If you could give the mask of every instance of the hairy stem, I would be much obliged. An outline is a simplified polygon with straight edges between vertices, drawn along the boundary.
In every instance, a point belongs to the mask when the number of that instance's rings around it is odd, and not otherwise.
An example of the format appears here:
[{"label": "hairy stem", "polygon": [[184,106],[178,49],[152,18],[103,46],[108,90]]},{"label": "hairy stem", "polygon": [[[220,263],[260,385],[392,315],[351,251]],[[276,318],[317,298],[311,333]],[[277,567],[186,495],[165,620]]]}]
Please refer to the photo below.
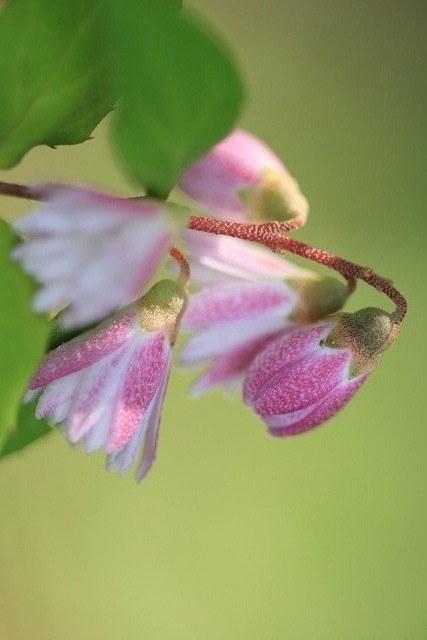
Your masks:
[{"label": "hairy stem", "polygon": [[169,253],[174,260],[180,267],[180,272],[177,281],[182,287],[184,289],[186,288],[190,279],[190,268],[188,262],[184,256],[176,247],[172,247],[169,251]]},{"label": "hairy stem", "polygon": [[[405,298],[393,285],[392,281],[375,273],[371,268],[359,265],[347,260],[288,237],[283,234],[302,225],[302,221],[297,218],[284,223],[270,222],[259,224],[240,223],[227,221],[199,216],[191,216],[188,228],[213,234],[229,236],[262,244],[277,253],[289,252],[333,269],[339,273],[347,280],[349,293],[354,291],[358,278],[386,295],[397,307],[391,315],[392,321],[396,324],[400,324],[407,313],[407,303]],[[43,200],[41,194],[35,192],[29,187],[0,181],[0,194],[15,197],[36,200]],[[190,273],[189,265],[183,254],[174,246],[170,251],[170,255],[180,266],[179,280],[184,288],[188,284]]]},{"label": "hairy stem", "polygon": [[361,266],[329,253],[283,235],[280,223],[267,223],[258,225],[232,222],[198,216],[191,216],[188,228],[215,234],[234,237],[259,243],[276,252],[289,252],[333,269],[340,273],[347,280],[349,292],[353,292],[357,278],[361,280],[388,296],[396,306],[395,312],[391,314],[392,320],[395,324],[400,324],[407,313],[407,303],[404,297],[393,285],[392,281],[377,274],[371,268]]}]

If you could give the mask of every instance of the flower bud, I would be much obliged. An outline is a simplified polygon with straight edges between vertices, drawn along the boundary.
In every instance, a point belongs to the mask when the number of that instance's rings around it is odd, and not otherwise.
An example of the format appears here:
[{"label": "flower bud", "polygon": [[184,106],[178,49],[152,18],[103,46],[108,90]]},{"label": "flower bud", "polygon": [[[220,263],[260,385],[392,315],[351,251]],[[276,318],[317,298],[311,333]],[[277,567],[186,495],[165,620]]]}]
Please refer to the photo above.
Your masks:
[{"label": "flower bud", "polygon": [[352,314],[340,314],[321,323],[289,329],[273,340],[259,353],[248,370],[244,385],[244,400],[263,420],[273,436],[284,436],[300,434],[322,424],[340,410],[356,392],[379,361],[383,352],[393,343],[397,336],[397,329],[388,313],[376,308],[367,308]]},{"label": "flower bud", "polygon": [[298,184],[277,156],[261,141],[246,131],[237,129],[194,164],[183,174],[179,182],[180,189],[202,207],[218,217],[242,221],[264,222],[271,220],[282,222],[298,218],[304,222],[308,214],[308,202],[301,192]]}]

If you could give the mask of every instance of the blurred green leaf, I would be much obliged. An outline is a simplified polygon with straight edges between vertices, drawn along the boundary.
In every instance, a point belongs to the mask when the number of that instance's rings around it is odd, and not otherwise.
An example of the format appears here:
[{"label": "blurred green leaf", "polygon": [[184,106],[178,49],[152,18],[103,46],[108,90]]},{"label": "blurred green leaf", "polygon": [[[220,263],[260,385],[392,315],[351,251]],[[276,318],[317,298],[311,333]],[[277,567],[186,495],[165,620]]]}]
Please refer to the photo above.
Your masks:
[{"label": "blurred green leaf", "polygon": [[117,89],[123,99],[115,125],[115,140],[120,153],[132,177],[152,194],[161,195],[170,190],[186,167],[227,134],[236,122],[243,103],[243,88],[237,69],[222,43],[195,17],[183,11],[178,16],[171,12],[169,4],[150,0],[145,3],[142,12],[140,0],[106,0],[113,38],[118,44],[116,73]]},{"label": "blurred green leaf", "polygon": [[45,137],[43,143],[50,146],[79,144],[91,139],[91,134],[97,125],[114,109],[115,103],[111,89],[106,83],[103,89],[92,86],[89,91],[87,97],[82,104],[72,111],[59,126]]},{"label": "blurred green leaf", "polygon": [[16,424],[15,417],[24,391],[30,377],[44,351],[49,332],[49,323],[46,317],[33,314],[30,304],[34,288],[33,284],[29,277],[22,273],[18,266],[10,260],[9,255],[15,241],[15,237],[9,226],[4,221],[0,220],[0,298],[2,302],[2,312],[0,316],[0,377],[1,383],[0,406],[0,446],[5,436]]},{"label": "blurred green leaf", "polygon": [[16,426],[8,435],[0,452],[0,459],[17,452],[25,448],[29,445],[48,435],[54,431],[45,420],[37,420],[35,416],[35,409],[37,400],[27,405],[20,407],[16,420]]},{"label": "blurred green leaf", "polygon": [[56,145],[77,143],[88,139],[95,126],[111,109],[115,101],[109,82],[109,62],[105,50],[110,51],[101,30],[100,0],[74,0],[70,2],[59,2],[55,0],[14,0],[4,8],[0,15],[0,168],[9,168],[15,165],[29,149],[40,144]]}]

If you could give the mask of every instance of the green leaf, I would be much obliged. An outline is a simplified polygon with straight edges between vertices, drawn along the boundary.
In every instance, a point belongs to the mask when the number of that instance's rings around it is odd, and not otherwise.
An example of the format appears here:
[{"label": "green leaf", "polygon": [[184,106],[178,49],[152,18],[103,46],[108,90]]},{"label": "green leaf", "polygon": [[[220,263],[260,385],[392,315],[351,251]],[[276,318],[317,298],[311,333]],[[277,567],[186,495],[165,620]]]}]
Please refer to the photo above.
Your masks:
[{"label": "green leaf", "polygon": [[146,0],[142,12],[140,0],[107,0],[109,18],[112,26],[112,40],[118,43],[116,76],[117,88],[123,99],[115,125],[115,142],[131,175],[153,195],[161,195],[170,190],[187,167],[229,132],[238,118],[243,102],[242,82],[230,55],[222,44],[198,19],[183,10],[178,16],[170,12],[168,5],[156,0]]},{"label": "green leaf", "polygon": [[0,459],[22,450],[31,444],[55,431],[53,430],[45,420],[37,420],[35,416],[35,409],[37,400],[28,405],[22,406],[19,410],[16,422],[16,426],[8,436],[0,452]]},{"label": "green leaf", "polygon": [[61,2],[57,0],[15,0],[7,5],[0,14],[0,168],[9,168],[15,165],[29,149],[40,144],[58,145],[82,142],[88,138],[96,125],[112,108],[116,95],[111,88],[109,77],[110,60],[104,51],[109,49],[102,32],[99,0],[74,0],[70,2]]},{"label": "green leaf", "polygon": [[46,317],[34,314],[31,310],[30,304],[34,289],[34,284],[9,257],[16,238],[9,226],[4,221],[0,220],[0,298],[2,302],[2,311],[0,315],[0,379],[1,383],[0,404],[0,447],[7,432],[14,427],[16,414],[29,379],[43,354],[49,333],[49,323]]}]

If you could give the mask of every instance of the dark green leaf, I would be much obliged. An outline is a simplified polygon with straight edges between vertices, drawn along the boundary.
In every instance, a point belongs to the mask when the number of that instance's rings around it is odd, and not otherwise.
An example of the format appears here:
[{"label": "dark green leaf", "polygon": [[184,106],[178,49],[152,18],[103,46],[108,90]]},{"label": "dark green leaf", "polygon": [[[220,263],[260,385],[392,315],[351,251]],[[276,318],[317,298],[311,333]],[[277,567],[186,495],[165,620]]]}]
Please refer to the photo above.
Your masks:
[{"label": "dark green leaf", "polygon": [[4,443],[3,447],[0,451],[0,459],[17,452],[25,448],[36,441],[48,435],[54,431],[45,420],[37,420],[35,417],[35,407],[38,401],[35,401],[30,404],[20,408],[16,420],[16,427],[10,433]]},{"label": "dark green leaf", "polygon": [[89,137],[93,129],[112,107],[115,99],[109,81],[109,61],[104,50],[110,50],[102,35],[100,8],[100,0],[74,0],[70,2],[61,2],[57,0],[15,0],[4,8],[0,15],[0,168],[9,168],[15,165],[29,149],[39,144],[57,145],[81,142]]},{"label": "dark green leaf", "polygon": [[30,303],[35,288],[29,277],[22,273],[19,267],[9,259],[10,252],[15,241],[15,237],[10,228],[4,221],[0,220],[0,299],[2,303],[0,318],[0,380],[1,384],[0,403],[0,446],[5,436],[16,424],[15,418],[24,391],[31,375],[44,352],[49,332],[49,323],[46,317],[34,314],[31,310]]},{"label": "dark green leaf", "polygon": [[118,42],[117,75],[117,89],[124,98],[116,122],[115,137],[117,146],[132,176],[152,194],[164,194],[173,186],[184,169],[226,135],[236,122],[243,102],[242,84],[236,67],[222,44],[193,16],[183,11],[177,16],[170,12],[168,5],[156,0],[146,0],[142,12],[140,0],[107,0],[114,42]]}]

